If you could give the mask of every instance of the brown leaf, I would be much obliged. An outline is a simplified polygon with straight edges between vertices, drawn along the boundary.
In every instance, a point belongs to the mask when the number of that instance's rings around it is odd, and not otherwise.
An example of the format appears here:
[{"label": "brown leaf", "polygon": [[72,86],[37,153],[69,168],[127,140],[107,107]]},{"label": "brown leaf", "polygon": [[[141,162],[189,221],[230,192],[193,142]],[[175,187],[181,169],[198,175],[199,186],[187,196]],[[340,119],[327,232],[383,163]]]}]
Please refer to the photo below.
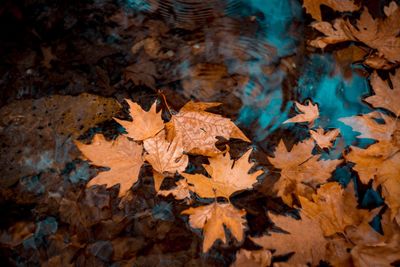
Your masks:
[{"label": "brown leaf", "polygon": [[190,215],[189,222],[191,227],[203,229],[204,240],[203,243],[203,253],[208,251],[217,239],[219,239],[224,243],[226,243],[226,239],[224,226],[228,229],[236,240],[240,242],[244,239],[244,229],[246,220],[242,217],[247,213],[243,210],[236,209],[232,204],[222,204],[215,202],[212,204],[195,208],[190,208],[182,212],[182,214]]},{"label": "brown leaf", "polygon": [[355,197],[353,183],[349,184],[345,190],[336,182],[331,182],[321,186],[317,191],[317,194],[313,194],[311,201],[301,196],[299,198],[302,208],[302,212],[311,219],[318,221],[321,228],[325,236],[331,236],[337,233],[344,233],[347,226],[359,226],[363,221],[371,219],[371,214],[365,210],[357,209],[357,201]]},{"label": "brown leaf", "polygon": [[236,254],[236,261],[230,266],[233,267],[244,267],[242,266],[251,267],[266,267],[271,265],[272,257],[272,255],[270,251],[265,249],[257,250],[250,251],[245,249],[240,249]]},{"label": "brown leaf", "polygon": [[396,116],[400,116],[400,72],[398,69],[395,74],[391,76],[391,80],[393,87],[393,89],[390,88],[388,83],[382,80],[375,71],[371,76],[371,84],[374,91],[375,95],[366,98],[365,101],[371,105],[376,108],[383,108],[393,112]]},{"label": "brown leaf", "polygon": [[307,105],[303,105],[297,102],[295,102],[296,107],[301,113],[292,118],[289,119],[282,123],[292,123],[309,122],[311,125],[319,116],[319,112],[318,105],[316,104],[314,105],[310,100]]},{"label": "brown leaf", "polygon": [[332,143],[340,133],[339,129],[334,129],[330,131],[325,132],[323,128],[319,128],[315,131],[316,130],[310,130],[310,134],[311,136],[320,148],[331,148],[333,144]]},{"label": "brown leaf", "polygon": [[261,170],[248,174],[254,163],[249,163],[249,158],[252,151],[250,148],[242,157],[235,161],[230,159],[229,151],[225,155],[221,154],[215,157],[209,159],[210,165],[203,165],[206,170],[210,174],[211,178],[205,176],[200,174],[193,174],[181,173],[187,179],[188,183],[193,184],[193,188],[190,188],[201,197],[206,198],[222,197],[229,198],[234,192],[252,188],[252,185],[257,182],[257,177],[263,173]]},{"label": "brown leaf", "polygon": [[110,187],[120,183],[119,197],[124,196],[130,188],[138,179],[140,169],[143,163],[142,154],[143,149],[142,146],[134,142],[130,141],[124,136],[120,136],[114,141],[106,141],[103,135],[99,134],[96,134],[93,139],[92,144],[87,145],[77,141],[76,144],[85,157],[91,161],[93,165],[105,167],[109,167],[110,170],[102,172],[87,183],[87,187],[98,184],[100,185],[104,184],[108,187]]},{"label": "brown leaf", "polygon": [[306,10],[306,12],[310,14],[313,18],[320,21],[322,19],[320,7],[322,5],[328,6],[329,7],[336,11],[343,12],[347,12],[356,11],[361,7],[352,0],[304,0],[303,2],[303,6]]},{"label": "brown leaf", "polygon": [[257,238],[251,238],[252,241],[266,249],[275,250],[274,255],[283,255],[292,252],[296,252],[287,262],[292,266],[310,263],[314,266],[318,265],[320,260],[325,259],[327,242],[319,225],[317,220],[311,219],[304,215],[300,221],[287,216],[276,215],[269,213],[269,216],[278,227],[290,233],[289,234],[272,232],[268,235]]},{"label": "brown leaf", "polygon": [[400,193],[400,148],[387,141],[381,141],[370,146],[366,149],[355,147],[351,147],[351,152],[345,155],[346,160],[355,163],[353,169],[358,172],[360,179],[363,183],[367,183],[373,178],[373,185],[375,189],[380,185],[382,186],[382,194],[385,200],[392,212],[392,219],[395,218],[400,224],[400,201],[398,197]]},{"label": "brown leaf", "polygon": [[320,37],[310,42],[310,45],[317,47],[322,48],[329,44],[333,44],[348,41],[362,42],[370,47],[375,49],[387,59],[392,62],[400,62],[400,39],[399,35],[400,31],[400,27],[395,27],[400,24],[400,9],[394,1],[389,5],[390,8],[385,9],[387,18],[383,19],[374,19],[368,11],[367,9],[364,9],[360,17],[355,26],[354,26],[348,21],[341,19],[336,19],[333,25],[327,22],[318,22],[311,25],[316,29],[326,35],[326,37]]},{"label": "brown leaf", "polygon": [[[176,173],[181,173],[185,170],[188,163],[188,156],[183,154],[182,142],[179,136],[175,137],[172,142],[166,141],[164,132],[160,132],[157,136],[144,140],[144,147],[147,153],[145,155],[145,160],[150,163],[155,171],[162,176],[167,175],[173,175]],[[162,184],[163,177],[161,181],[155,177],[155,188],[157,192]]]},{"label": "brown leaf", "polygon": [[127,132],[126,136],[127,136],[137,141],[142,141],[149,138],[154,137],[158,133],[164,128],[164,123],[161,117],[161,111],[156,112],[156,102],[154,102],[149,111],[144,111],[138,104],[126,99],[126,101],[129,105],[130,109],[130,114],[132,118],[132,121],[126,121],[114,118],[117,122],[123,126]]},{"label": "brown leaf", "polygon": [[158,191],[158,195],[167,196],[171,194],[173,195],[175,199],[180,200],[186,199],[190,199],[191,195],[190,197],[191,186],[183,179],[176,182],[177,186],[169,190],[160,190]]},{"label": "brown leaf", "polygon": [[223,153],[215,147],[215,144],[218,136],[228,139],[235,138],[250,142],[250,141],[238,127],[228,118],[224,118],[220,115],[214,114],[204,110],[220,105],[219,103],[210,103],[200,102],[196,103],[191,101],[181,108],[178,114],[172,116],[171,121],[166,124],[169,140],[176,136],[181,136],[185,152],[210,156]]},{"label": "brown leaf", "polygon": [[314,147],[314,143],[312,139],[309,139],[294,145],[290,152],[288,151],[282,139],[277,147],[273,158],[268,156],[268,160],[273,164],[275,168],[281,169],[281,175],[279,180],[274,185],[274,189],[287,205],[292,206],[293,200],[292,193],[301,196],[310,197],[317,185],[326,182],[331,176],[332,171],[343,161],[339,160],[320,160],[320,155],[313,155],[312,151]]},{"label": "brown leaf", "polygon": [[[339,120],[353,128],[353,130],[362,133],[357,138],[369,138],[378,140],[383,141],[388,141],[392,140],[395,131],[400,128],[400,123],[395,120],[391,117],[379,112],[375,111],[367,114],[363,114],[359,116],[355,116],[344,118],[340,118]],[[378,120],[383,122],[385,123],[378,122]]]},{"label": "brown leaf", "polygon": [[[400,199],[397,197],[400,192],[400,144],[399,140],[400,124],[397,120],[387,115],[377,112],[373,112],[360,116],[339,119],[361,133],[360,138],[371,138],[379,141],[365,149],[352,146],[350,153],[344,156],[347,161],[355,163],[353,169],[358,172],[360,179],[363,183],[368,183],[372,178],[374,189],[381,185],[382,187],[382,194],[391,211],[393,220],[394,217],[400,223]],[[378,119],[383,120],[384,123],[376,121]]]}]

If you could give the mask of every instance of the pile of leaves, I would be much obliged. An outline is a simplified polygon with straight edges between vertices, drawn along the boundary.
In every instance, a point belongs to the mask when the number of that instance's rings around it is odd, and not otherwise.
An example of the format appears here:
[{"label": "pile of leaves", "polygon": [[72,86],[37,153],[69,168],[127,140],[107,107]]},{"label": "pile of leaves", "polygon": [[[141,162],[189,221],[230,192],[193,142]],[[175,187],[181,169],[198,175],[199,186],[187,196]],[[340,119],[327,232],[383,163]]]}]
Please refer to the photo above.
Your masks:
[{"label": "pile of leaves", "polygon": [[[348,145],[346,133],[337,128],[327,127],[320,113],[323,107],[312,98],[304,100],[285,85],[282,96],[293,103],[290,118],[276,126],[276,131],[264,138],[256,136],[266,129],[240,128],[233,122],[243,104],[262,110],[273,102],[269,89],[291,75],[296,75],[296,55],[279,58],[275,48],[257,38],[260,15],[237,17],[221,16],[222,8],[213,1],[214,8],[199,2],[181,1],[184,8],[175,8],[173,0],[163,1],[133,1],[136,8],[142,3],[140,12],[128,13],[107,2],[90,5],[80,10],[69,10],[63,25],[69,34],[60,39],[60,43],[80,32],[79,24],[72,13],[91,21],[97,30],[89,29],[68,45],[40,44],[41,58],[29,49],[25,62],[13,57],[17,63],[0,82],[19,89],[1,94],[0,121],[1,158],[1,204],[6,214],[0,228],[1,258],[11,265],[76,266],[397,266],[400,262],[400,111],[400,7],[396,1],[382,3],[381,14],[356,0],[302,0],[307,23],[306,53],[334,55],[336,71],[351,81],[352,65],[370,81],[371,93],[358,99],[369,105],[371,112],[338,119],[357,133],[357,140]],[[256,58],[263,75],[271,77],[267,86],[251,71]],[[224,10],[235,13],[240,1],[234,1]],[[119,39],[114,44],[99,37],[103,34]],[[99,14],[106,18],[99,23],[95,19]],[[40,21],[52,13],[46,10]],[[101,40],[92,47],[89,40]],[[38,84],[49,90],[50,97],[44,91]],[[171,9],[177,14],[171,18]]]}]

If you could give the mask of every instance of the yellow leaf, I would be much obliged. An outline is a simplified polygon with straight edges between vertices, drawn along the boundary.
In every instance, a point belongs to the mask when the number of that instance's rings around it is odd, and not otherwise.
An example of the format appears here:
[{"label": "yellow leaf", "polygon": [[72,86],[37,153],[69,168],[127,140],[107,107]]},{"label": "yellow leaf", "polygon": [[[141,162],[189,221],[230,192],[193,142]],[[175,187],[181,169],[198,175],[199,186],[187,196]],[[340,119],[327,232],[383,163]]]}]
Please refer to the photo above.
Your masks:
[{"label": "yellow leaf", "polygon": [[93,165],[110,168],[110,170],[101,172],[88,183],[87,187],[94,185],[100,185],[104,184],[108,187],[110,187],[120,183],[119,197],[124,196],[130,188],[138,179],[140,169],[143,163],[142,154],[143,146],[131,141],[130,141],[124,136],[120,136],[114,141],[109,141],[105,140],[104,136],[96,133],[91,144],[87,145],[80,142],[76,141],[76,145],[83,154]]},{"label": "yellow leaf", "polygon": [[304,141],[294,145],[290,152],[288,151],[282,139],[277,147],[273,158],[268,156],[268,160],[273,164],[275,168],[281,169],[281,175],[278,181],[274,185],[274,191],[276,191],[278,196],[282,198],[287,205],[292,206],[293,198],[293,194],[301,196],[310,197],[317,185],[326,182],[331,176],[332,171],[343,161],[341,160],[320,160],[320,155],[313,155],[312,151],[314,147],[314,143],[312,139],[308,139]]},{"label": "yellow leaf", "polygon": [[195,208],[190,208],[182,212],[182,214],[190,215],[189,220],[190,226],[193,228],[198,228],[203,229],[204,240],[203,243],[203,254],[209,250],[216,240],[220,239],[224,243],[226,243],[226,239],[224,226],[231,232],[232,236],[236,238],[237,241],[241,242],[244,237],[244,229],[246,220],[242,217],[247,213],[243,210],[236,209],[232,204],[222,204],[215,202],[214,203],[206,206],[202,206]]},{"label": "yellow leaf", "polygon": [[289,234],[272,232],[268,235],[256,238],[251,238],[252,241],[266,249],[275,250],[274,256],[279,255],[287,254],[291,252],[295,252],[295,254],[289,258],[288,263],[292,266],[296,266],[309,263],[313,266],[317,266],[320,260],[325,259],[327,242],[319,225],[317,220],[311,219],[303,215],[301,220],[297,220],[291,217],[286,216],[276,215],[269,213],[269,216],[276,226],[290,233]]},{"label": "yellow leaf", "polygon": [[161,117],[161,111],[157,113],[156,110],[156,102],[152,105],[149,111],[144,111],[138,104],[126,99],[126,101],[129,105],[130,109],[130,114],[133,120],[131,121],[126,121],[115,118],[115,120],[125,128],[127,132],[126,136],[127,136],[137,141],[141,141],[154,136],[164,128],[164,123]]},{"label": "yellow leaf", "polygon": [[172,116],[171,121],[166,124],[166,127],[168,131],[168,138],[170,141],[173,137],[180,136],[182,139],[184,150],[189,153],[211,156],[222,153],[215,145],[218,136],[228,139],[235,138],[250,142],[250,141],[236,125],[229,118],[224,118],[220,115],[214,114],[204,110],[220,105],[219,103],[210,103],[200,102],[196,103],[191,101],[186,104],[179,112],[178,114]]},{"label": "yellow leaf", "polygon": [[221,154],[213,158],[209,158],[210,165],[203,165],[212,178],[209,178],[200,174],[192,174],[182,173],[189,183],[194,185],[193,186],[192,190],[201,197],[206,198],[223,197],[227,198],[235,192],[240,190],[251,189],[253,184],[257,182],[257,177],[261,175],[263,171],[259,170],[249,174],[249,171],[255,163],[249,163],[249,157],[252,151],[251,148],[240,158],[237,161],[231,160],[228,151],[225,155]]}]

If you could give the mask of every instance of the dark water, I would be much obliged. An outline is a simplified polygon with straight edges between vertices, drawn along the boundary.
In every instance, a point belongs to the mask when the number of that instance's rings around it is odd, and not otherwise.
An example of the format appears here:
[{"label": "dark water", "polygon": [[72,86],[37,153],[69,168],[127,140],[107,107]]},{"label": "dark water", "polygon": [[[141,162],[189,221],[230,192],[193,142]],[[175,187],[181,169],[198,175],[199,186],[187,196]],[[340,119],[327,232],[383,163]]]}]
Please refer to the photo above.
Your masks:
[{"label": "dark water", "polygon": [[[132,98],[148,106],[156,97],[156,91],[167,88],[167,100],[177,108],[190,99],[201,101],[219,101],[223,103],[222,114],[233,118],[259,148],[258,152],[269,153],[281,137],[297,141],[307,135],[308,130],[294,124],[281,124],[294,114],[293,102],[310,100],[319,105],[320,117],[314,124],[315,128],[339,128],[341,133],[336,146],[325,158],[339,158],[344,147],[352,144],[365,145],[371,140],[357,140],[357,134],[337,119],[369,112],[371,108],[360,100],[371,91],[363,66],[353,63],[346,72],[339,68],[333,53],[308,50],[306,43],[310,34],[307,28],[310,19],[304,12],[298,0],[135,0],[105,1],[97,0],[84,3],[37,1],[18,2],[9,1],[0,10],[3,35],[1,39],[0,94],[2,107],[23,99],[37,99],[53,95],[76,95],[86,92],[117,99]],[[86,245],[78,248],[71,245],[66,250],[75,252],[72,259],[79,266],[110,266],[112,259],[112,240],[129,236],[127,253],[137,256],[141,266],[210,266],[227,266],[232,262],[236,251],[232,248],[211,251],[208,256],[199,256],[202,239],[200,231],[192,232],[178,215],[186,206],[173,200],[156,197],[152,185],[151,173],[144,173],[142,182],[135,189],[135,203],[126,207],[123,221],[117,215],[109,216],[119,205],[114,191],[100,190],[83,194],[85,182],[96,172],[81,160],[72,160],[59,169],[48,168],[56,160],[45,151],[39,155],[30,152],[38,161],[26,161],[22,164],[35,165],[38,174],[17,178],[18,182],[7,188],[2,188],[1,197],[4,216],[9,217],[2,225],[3,230],[21,220],[32,221],[36,231],[16,249],[3,247],[1,257],[11,265],[34,266],[43,259],[56,255],[64,243],[72,244],[76,234]],[[261,234],[270,223],[265,216],[266,197],[258,191],[238,199],[239,206],[254,211],[249,217],[250,233]],[[136,64],[142,60],[153,63],[159,74],[153,86],[136,86],[123,81],[123,72],[128,65]],[[165,59],[134,56],[129,50],[136,42],[148,38],[160,39],[163,54],[173,50],[173,57]],[[97,131],[112,136],[122,132],[115,123],[107,122],[89,129],[83,136],[89,139]],[[45,193],[51,189],[70,201],[61,212]],[[379,205],[383,201],[373,189],[364,190],[364,206]],[[333,178],[345,184],[355,177],[346,165],[336,171]],[[43,47],[51,47],[56,57],[49,69],[42,66]],[[268,209],[288,210],[278,201],[268,199]],[[87,227],[79,227],[73,223],[85,211],[94,218],[82,218]],[[62,154],[73,139],[66,138],[54,148]],[[112,22],[110,17],[117,13],[129,26]],[[168,28],[164,30],[148,26],[148,21],[157,21]],[[202,90],[203,84],[210,84],[218,89]],[[118,259],[119,263],[111,266],[123,266],[123,261]],[[194,76],[192,70],[201,65]],[[215,83],[215,76],[219,77],[220,83]],[[3,159],[13,155],[3,154]]]}]

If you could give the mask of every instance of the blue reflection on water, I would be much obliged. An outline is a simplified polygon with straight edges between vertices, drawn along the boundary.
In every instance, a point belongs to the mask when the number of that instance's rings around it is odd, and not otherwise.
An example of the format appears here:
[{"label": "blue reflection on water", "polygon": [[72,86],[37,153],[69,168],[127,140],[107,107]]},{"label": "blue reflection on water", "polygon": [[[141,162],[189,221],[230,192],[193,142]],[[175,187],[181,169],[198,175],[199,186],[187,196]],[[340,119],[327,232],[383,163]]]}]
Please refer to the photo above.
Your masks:
[{"label": "blue reflection on water", "polygon": [[[353,132],[351,128],[338,120],[338,119],[364,113],[367,113],[371,111],[370,107],[361,101],[362,96],[367,95],[370,91],[369,85],[367,79],[359,75],[353,71],[351,80],[346,80],[341,73],[334,73],[335,66],[333,57],[329,54],[322,55],[312,55],[306,65],[303,74],[299,79],[297,91],[301,102],[310,99],[319,105],[320,117],[316,123],[316,127],[320,126],[324,128],[339,128],[346,145],[352,144],[357,140],[356,136],[359,133]],[[370,141],[368,140],[358,140],[362,146]]]}]

